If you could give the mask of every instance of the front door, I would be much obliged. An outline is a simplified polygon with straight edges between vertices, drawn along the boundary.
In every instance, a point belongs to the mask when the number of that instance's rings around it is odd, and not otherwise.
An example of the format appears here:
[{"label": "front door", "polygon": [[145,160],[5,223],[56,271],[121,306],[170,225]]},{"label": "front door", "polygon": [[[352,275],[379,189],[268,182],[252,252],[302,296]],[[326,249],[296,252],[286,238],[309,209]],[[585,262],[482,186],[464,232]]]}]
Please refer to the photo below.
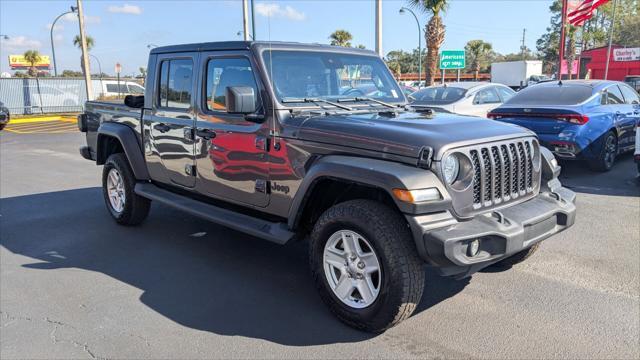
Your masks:
[{"label": "front door", "polygon": [[147,161],[152,179],[164,183],[186,187],[193,187],[195,183],[194,165],[195,157],[195,144],[193,140],[193,129],[195,124],[194,97],[195,62],[197,61],[197,54],[182,54],[178,57],[163,56],[158,59],[155,95],[154,101],[155,105],[145,123],[148,130],[150,147],[147,151]]},{"label": "front door", "polygon": [[260,92],[256,75],[248,53],[226,52],[214,52],[201,54],[201,68],[204,84],[199,89],[199,108],[196,124],[196,160],[197,170],[196,191],[208,196],[214,196],[221,199],[261,207],[267,206],[269,200],[268,177],[268,158],[267,153],[269,129],[267,121],[248,120],[244,114],[228,114],[225,103],[225,92],[227,87],[236,86],[253,87],[258,102],[257,115],[264,115],[259,96]]}]

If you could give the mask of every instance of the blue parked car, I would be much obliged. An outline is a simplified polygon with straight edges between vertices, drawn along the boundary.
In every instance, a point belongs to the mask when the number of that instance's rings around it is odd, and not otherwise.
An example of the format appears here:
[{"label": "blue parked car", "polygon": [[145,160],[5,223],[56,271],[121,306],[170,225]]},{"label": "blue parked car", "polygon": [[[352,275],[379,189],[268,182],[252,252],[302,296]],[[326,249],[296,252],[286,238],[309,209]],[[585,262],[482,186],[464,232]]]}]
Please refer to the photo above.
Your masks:
[{"label": "blue parked car", "polygon": [[640,98],[636,91],[623,82],[600,80],[566,80],[568,81],[542,83],[523,89],[502,105],[488,114],[489,118],[526,127],[537,134],[542,145],[548,148],[560,159],[577,160],[585,160],[595,171],[606,171],[610,170],[618,154],[634,149],[636,125],[640,120]]}]

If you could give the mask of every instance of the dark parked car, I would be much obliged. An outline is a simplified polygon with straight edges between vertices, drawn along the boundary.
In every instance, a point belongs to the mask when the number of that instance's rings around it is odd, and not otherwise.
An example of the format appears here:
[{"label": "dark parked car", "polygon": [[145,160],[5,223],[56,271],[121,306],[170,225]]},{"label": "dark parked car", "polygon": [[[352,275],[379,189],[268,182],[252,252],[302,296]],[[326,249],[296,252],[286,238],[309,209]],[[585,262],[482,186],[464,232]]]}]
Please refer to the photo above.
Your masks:
[{"label": "dark parked car", "polygon": [[[359,329],[381,332],[411,315],[420,301],[425,281],[424,263],[439,269],[442,275],[462,278],[490,265],[509,267],[524,260],[536,251],[541,241],[573,225],[575,216],[575,194],[557,181],[560,170],[551,152],[539,146],[537,137],[526,129],[472,117],[410,110],[404,94],[381,59],[372,51],[317,45],[258,42],[224,42],[158,47],[150,52],[145,97],[127,97],[125,105],[90,100],[78,120],[79,129],[86,134],[87,145],[80,149],[82,156],[103,166],[103,191],[106,207],[118,224],[137,225],[147,217],[151,200],[171,206],[248,234],[281,244],[294,240],[309,240],[309,259],[313,279],[323,300],[339,319]],[[370,97],[362,96],[360,84],[376,87]],[[251,261],[238,254],[238,262]]]},{"label": "dark parked car", "polygon": [[3,130],[10,120],[10,114],[8,108],[5,107],[4,103],[0,102],[0,130]]},{"label": "dark parked car", "polygon": [[636,92],[640,92],[640,75],[629,75],[625,77],[624,82],[636,90]]},{"label": "dark parked car", "polygon": [[542,145],[548,148],[559,158],[570,160],[585,160],[593,170],[606,171],[611,169],[617,155],[633,149],[636,129],[636,124],[640,119],[640,100],[637,92],[623,82],[599,80],[570,80],[559,82],[550,82],[535,85],[522,90],[504,104],[490,113],[489,117],[500,121],[522,126],[532,130],[538,135]]}]

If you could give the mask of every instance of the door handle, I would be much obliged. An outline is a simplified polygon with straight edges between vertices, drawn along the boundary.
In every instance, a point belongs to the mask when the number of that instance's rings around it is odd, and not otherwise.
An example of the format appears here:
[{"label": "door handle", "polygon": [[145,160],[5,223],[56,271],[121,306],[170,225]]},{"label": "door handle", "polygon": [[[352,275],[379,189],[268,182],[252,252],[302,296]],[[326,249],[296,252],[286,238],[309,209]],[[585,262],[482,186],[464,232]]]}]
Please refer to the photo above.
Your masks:
[{"label": "door handle", "polygon": [[169,125],[163,123],[159,123],[159,124],[154,125],[154,129],[162,133],[165,133],[172,129],[171,128]]},{"label": "door handle", "polygon": [[208,129],[197,129],[196,131],[196,135],[201,138],[208,140],[212,139],[216,137],[216,135],[215,131]]}]

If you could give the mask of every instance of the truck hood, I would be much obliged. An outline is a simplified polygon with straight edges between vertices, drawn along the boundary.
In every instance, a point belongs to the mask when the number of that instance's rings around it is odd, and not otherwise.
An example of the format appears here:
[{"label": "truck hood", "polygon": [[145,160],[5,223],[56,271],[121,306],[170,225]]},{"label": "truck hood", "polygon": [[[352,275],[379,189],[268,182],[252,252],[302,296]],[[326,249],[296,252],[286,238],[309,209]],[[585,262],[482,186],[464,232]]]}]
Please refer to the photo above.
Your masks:
[{"label": "truck hood", "polygon": [[417,158],[422,148],[429,145],[434,151],[434,160],[438,161],[447,149],[463,146],[526,136],[536,136],[532,132],[519,126],[499,122],[484,118],[451,114],[436,113],[432,115],[414,112],[401,112],[395,117],[377,113],[355,114],[342,114],[322,115],[293,119],[299,125],[294,137],[301,140],[369,150],[409,157]]}]

